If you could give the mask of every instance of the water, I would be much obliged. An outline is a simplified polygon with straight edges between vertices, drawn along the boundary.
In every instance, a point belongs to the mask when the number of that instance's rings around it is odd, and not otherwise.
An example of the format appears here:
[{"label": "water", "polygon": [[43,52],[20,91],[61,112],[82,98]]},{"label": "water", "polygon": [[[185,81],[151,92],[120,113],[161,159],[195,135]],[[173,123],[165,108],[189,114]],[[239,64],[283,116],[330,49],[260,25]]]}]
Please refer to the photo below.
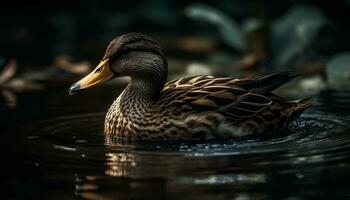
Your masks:
[{"label": "water", "polygon": [[66,95],[66,87],[55,87],[43,92],[20,94],[17,109],[3,109],[1,116],[2,194],[1,199],[131,199],[235,199],[239,200],[252,199],[346,199],[350,198],[350,186],[349,182],[350,172],[350,118],[348,114],[350,110],[350,94],[328,91],[320,94],[318,104],[310,109],[297,121],[291,125],[290,131],[260,138],[248,138],[237,140],[188,143],[123,142],[103,136],[103,126],[104,114],[120,89],[107,86],[71,97]]}]

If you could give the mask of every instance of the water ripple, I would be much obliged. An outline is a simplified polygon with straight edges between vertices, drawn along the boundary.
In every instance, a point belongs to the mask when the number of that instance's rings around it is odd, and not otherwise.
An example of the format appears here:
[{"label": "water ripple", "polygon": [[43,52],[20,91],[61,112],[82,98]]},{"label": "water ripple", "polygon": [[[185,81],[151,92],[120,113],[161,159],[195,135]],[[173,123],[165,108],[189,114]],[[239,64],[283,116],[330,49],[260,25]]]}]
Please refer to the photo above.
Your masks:
[{"label": "water ripple", "polygon": [[[21,145],[24,149],[23,163],[38,169],[42,173],[51,174],[56,182],[58,176],[65,174],[74,174],[75,194],[87,199],[114,197],[113,193],[126,194],[122,188],[126,185],[131,188],[144,187],[151,191],[155,188],[164,187],[165,193],[171,193],[180,198],[179,194],[187,191],[207,198],[219,186],[224,195],[235,193],[232,198],[269,198],[271,194],[275,194],[278,189],[281,193],[277,200],[293,196],[295,191],[305,192],[310,196],[310,191],[301,190],[306,184],[309,188],[327,185],[336,185],[348,181],[350,146],[350,117],[347,113],[350,109],[350,95],[330,92],[321,95],[318,105],[314,106],[306,112],[296,121],[290,125],[290,129],[277,134],[260,137],[253,137],[236,140],[195,142],[122,142],[103,136],[104,113],[93,113],[77,115],[70,115],[24,124],[14,129],[10,143]],[[319,197],[325,194],[318,190]],[[154,191],[149,194],[160,194]],[[263,192],[257,188],[265,188]],[[268,189],[274,187],[274,192]],[[288,185],[283,184],[287,179]]]}]

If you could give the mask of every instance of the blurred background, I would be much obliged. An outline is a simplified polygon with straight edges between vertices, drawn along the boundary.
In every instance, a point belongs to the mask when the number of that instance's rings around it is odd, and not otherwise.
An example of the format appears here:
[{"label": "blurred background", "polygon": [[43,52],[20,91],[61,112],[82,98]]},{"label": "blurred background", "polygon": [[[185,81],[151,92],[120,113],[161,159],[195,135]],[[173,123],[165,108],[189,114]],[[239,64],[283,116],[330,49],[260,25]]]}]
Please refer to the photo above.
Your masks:
[{"label": "blurred background", "polygon": [[[186,193],[191,200],[195,197],[201,199],[350,199],[349,169],[350,137],[350,106],[350,0],[283,0],[218,0],[214,1],[174,0],[97,1],[91,0],[43,0],[29,1],[11,0],[0,3],[0,130],[1,190],[0,199],[74,199],[79,196],[85,199],[164,199],[180,199]],[[70,84],[78,80],[91,71],[101,59],[110,40],[126,32],[141,32],[150,35],[160,42],[169,60],[169,79],[200,74],[208,74],[220,76],[249,77],[264,73],[292,70],[303,75],[275,91],[284,97],[292,99],[313,96],[318,98],[318,103],[307,110],[295,124],[293,131],[270,138],[245,141],[226,141],[215,143],[166,145],[162,144],[125,144],[114,142],[103,135],[103,123],[105,114],[109,106],[126,85],[128,79],[119,79],[71,97],[67,91]]]},{"label": "blurred background", "polygon": [[301,0],[276,1],[270,0],[254,0],[242,1],[238,0],[198,1],[187,0],[181,1],[172,0],[100,1],[59,0],[45,1],[25,1],[13,0],[3,2],[0,9],[0,74],[8,73],[8,64],[17,66],[16,71],[0,80],[1,85],[13,78],[21,76],[22,81],[35,81],[39,79],[53,79],[85,74],[100,60],[109,41],[121,34],[129,32],[141,32],[151,35],[162,44],[170,61],[170,73],[175,74],[185,73],[190,74],[206,73],[211,74],[241,76],[240,74],[288,70],[296,70],[308,76],[321,76],[311,81],[324,85],[327,66],[334,58],[349,60],[349,22],[350,1],[346,0],[331,1]]}]

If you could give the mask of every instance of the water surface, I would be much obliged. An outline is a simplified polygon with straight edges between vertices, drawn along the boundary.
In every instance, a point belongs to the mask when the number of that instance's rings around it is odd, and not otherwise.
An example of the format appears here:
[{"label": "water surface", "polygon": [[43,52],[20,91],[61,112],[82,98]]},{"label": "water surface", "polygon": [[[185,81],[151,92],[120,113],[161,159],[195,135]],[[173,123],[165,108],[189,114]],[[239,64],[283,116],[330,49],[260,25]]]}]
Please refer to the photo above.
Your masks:
[{"label": "water surface", "polygon": [[104,114],[113,100],[120,93],[120,88],[106,86],[71,97],[67,95],[66,87],[51,87],[46,91],[18,95],[18,105],[13,110],[2,106],[1,116],[2,192],[2,199],[130,199],[288,199],[346,199],[350,198],[350,119],[348,114],[350,110],[350,94],[328,91],[320,94],[318,104],[303,114],[299,120],[292,124],[289,131],[282,132],[277,135],[260,138],[247,138],[239,140],[200,142],[195,143],[121,142],[103,135]]}]

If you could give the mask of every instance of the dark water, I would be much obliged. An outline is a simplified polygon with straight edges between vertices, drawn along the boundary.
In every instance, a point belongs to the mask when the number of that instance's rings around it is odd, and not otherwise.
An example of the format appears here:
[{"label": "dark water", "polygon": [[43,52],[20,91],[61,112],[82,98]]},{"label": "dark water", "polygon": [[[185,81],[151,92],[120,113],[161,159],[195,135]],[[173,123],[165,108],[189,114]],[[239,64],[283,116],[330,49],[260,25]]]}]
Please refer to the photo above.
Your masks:
[{"label": "dark water", "polygon": [[106,87],[97,89],[71,97],[66,95],[66,88],[52,87],[49,91],[21,94],[18,98],[18,106],[14,109],[1,108],[1,118],[2,190],[1,199],[140,199],[235,199],[239,200],[252,199],[350,199],[350,118],[348,114],[350,110],[350,94],[328,91],[320,94],[318,104],[303,114],[301,118],[292,125],[290,131],[273,137],[252,138],[236,141],[216,141],[196,143],[123,143],[104,137],[102,128],[105,112],[120,90]]}]

